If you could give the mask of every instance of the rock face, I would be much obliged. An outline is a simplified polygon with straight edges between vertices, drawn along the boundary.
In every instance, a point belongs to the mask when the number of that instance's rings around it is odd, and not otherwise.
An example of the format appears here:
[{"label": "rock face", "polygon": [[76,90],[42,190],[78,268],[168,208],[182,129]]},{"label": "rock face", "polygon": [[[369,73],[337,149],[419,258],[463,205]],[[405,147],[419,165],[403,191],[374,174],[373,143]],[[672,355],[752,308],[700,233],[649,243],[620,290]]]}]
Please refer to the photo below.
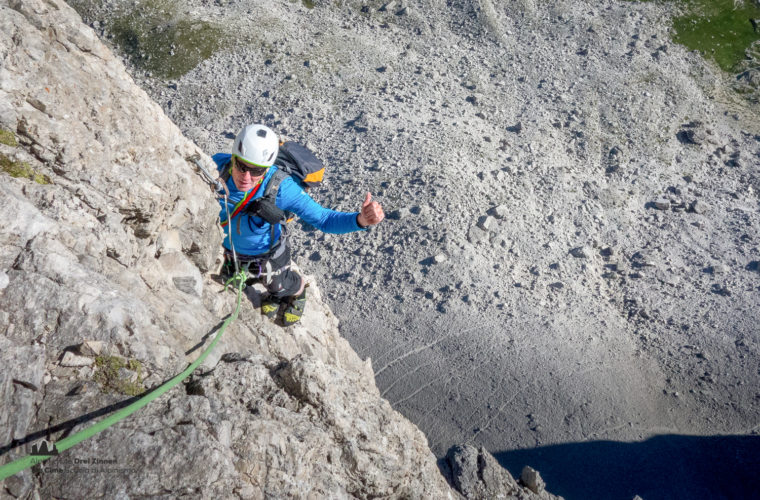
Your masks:
[{"label": "rock face", "polygon": [[[208,152],[229,150],[235,131],[245,123],[263,122],[292,140],[307,141],[330,164],[324,187],[314,194],[327,204],[353,210],[369,190],[393,217],[368,233],[339,237],[296,231],[296,259],[310,272],[327,278],[320,283],[346,337],[362,356],[372,357],[381,394],[425,432],[436,456],[444,457],[452,444],[468,442],[506,456],[525,449],[551,485],[559,473],[581,478],[579,461],[544,453],[556,445],[604,440],[642,443],[661,433],[707,436],[757,435],[760,337],[754,314],[760,305],[756,267],[759,249],[760,133],[756,112],[726,95],[725,81],[734,79],[672,41],[669,19],[680,11],[680,2],[561,1],[405,1],[406,14],[374,2],[319,2],[310,10],[300,2],[234,1],[223,7],[204,0],[185,0],[197,14],[233,25],[237,40],[181,78],[167,82],[134,67],[139,82],[198,145]],[[698,466],[674,467],[670,458],[653,452],[659,467],[679,476],[657,481],[656,495],[677,497],[683,486],[700,482],[703,498],[723,495],[719,476],[707,480]],[[581,498],[622,498],[649,479],[649,471],[643,466],[609,481],[589,481],[566,495]],[[754,80],[757,64],[750,65],[739,81]],[[622,445],[615,450],[615,463],[629,461]],[[721,264],[729,271],[713,274],[702,270]],[[594,463],[592,469],[606,469],[609,456]],[[736,458],[737,470],[751,462]]]},{"label": "rock face", "polygon": [[528,473],[524,470],[521,477],[521,484],[517,483],[508,472],[501,467],[493,456],[482,447],[478,448],[470,445],[452,447],[446,457],[446,462],[451,475],[453,484],[466,498],[479,499],[515,499],[538,498],[549,500],[560,498],[545,491],[543,483],[535,470],[526,466],[526,470],[533,471]]},{"label": "rock face", "polygon": [[[20,178],[0,173],[3,206],[0,221],[0,440],[4,463],[27,454],[30,444],[44,437],[54,441],[77,431],[97,417],[120,406],[126,394],[136,394],[173,376],[201,351],[205,337],[232,308],[235,297],[207,276],[217,264],[220,235],[215,223],[217,205],[210,191],[185,158],[198,150],[142,91],[135,86],[121,65],[65,3],[53,0],[0,1],[0,127],[7,139],[0,147],[4,164],[24,165],[31,174]],[[284,330],[264,320],[254,306],[260,297],[249,287],[239,320],[228,329],[222,342],[192,378],[129,418],[55,458],[4,481],[2,495],[29,498],[69,498],[161,496],[203,498],[345,498],[350,497],[459,498],[440,473],[424,435],[379,396],[370,361],[363,362],[338,333],[337,320],[324,305],[318,288],[314,287],[303,323]],[[506,471],[499,469],[504,485],[516,487]]]}]

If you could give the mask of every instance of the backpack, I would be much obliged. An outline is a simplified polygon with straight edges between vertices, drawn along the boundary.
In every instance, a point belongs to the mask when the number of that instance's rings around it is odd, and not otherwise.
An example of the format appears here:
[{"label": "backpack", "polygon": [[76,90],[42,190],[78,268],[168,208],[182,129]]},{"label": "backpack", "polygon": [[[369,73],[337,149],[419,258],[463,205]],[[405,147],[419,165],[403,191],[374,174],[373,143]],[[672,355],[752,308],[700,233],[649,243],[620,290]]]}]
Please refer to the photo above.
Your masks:
[{"label": "backpack", "polygon": [[315,154],[305,146],[293,141],[281,143],[275,163],[280,168],[278,169],[289,174],[296,179],[304,189],[320,185],[323,179],[325,168],[323,162],[317,158]]},{"label": "backpack", "polygon": [[[310,150],[302,144],[293,141],[281,142],[277,157],[274,163],[278,168],[269,181],[262,196],[241,207],[243,212],[260,217],[271,224],[271,237],[273,242],[276,224],[284,224],[293,219],[292,215],[276,206],[276,199],[281,183],[290,176],[305,190],[321,184],[324,176],[325,167],[323,162]],[[221,179],[226,183],[231,174],[228,168],[222,168]]]}]

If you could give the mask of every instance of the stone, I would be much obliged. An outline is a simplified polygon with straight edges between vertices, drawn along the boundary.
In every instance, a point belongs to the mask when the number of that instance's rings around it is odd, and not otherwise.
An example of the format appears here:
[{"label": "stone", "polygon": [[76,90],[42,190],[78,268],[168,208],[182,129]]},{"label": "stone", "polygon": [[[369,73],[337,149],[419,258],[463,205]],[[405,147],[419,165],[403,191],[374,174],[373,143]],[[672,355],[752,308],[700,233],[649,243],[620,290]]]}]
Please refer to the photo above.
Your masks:
[{"label": "stone", "polygon": [[203,288],[203,281],[199,269],[183,254],[179,252],[164,253],[159,257],[159,261],[164,271],[172,281],[175,287],[185,293],[201,297]]},{"label": "stone", "polygon": [[577,258],[587,258],[589,257],[589,253],[587,248],[582,246],[571,249],[569,253],[574,257]]},{"label": "stone", "polygon": [[637,267],[656,267],[656,262],[651,256],[648,252],[640,251],[633,254],[631,258],[633,264]]},{"label": "stone", "polygon": [[202,282],[194,277],[190,276],[184,276],[180,277],[172,277],[172,281],[175,287],[182,292],[200,297],[202,289]]},{"label": "stone", "polygon": [[700,200],[696,200],[690,205],[689,210],[689,211],[694,213],[701,214],[705,213],[709,209],[708,205],[704,202]]},{"label": "stone", "polygon": [[712,135],[712,131],[706,128],[702,122],[698,121],[693,121],[683,125],[682,128],[677,132],[676,136],[679,141],[684,144],[700,145],[709,142],[713,142]]},{"label": "stone", "polygon": [[93,394],[99,392],[99,388],[97,383],[93,381],[89,380],[78,384],[73,387],[67,394],[67,396],[79,396],[89,394]]},{"label": "stone", "polygon": [[715,264],[717,265],[710,266],[708,269],[711,274],[723,274],[728,272],[729,270],[728,266],[727,266],[723,264]]},{"label": "stone", "polygon": [[433,258],[434,262],[437,263],[442,263],[446,261],[447,260],[447,256],[444,254],[436,254]]},{"label": "stone", "polygon": [[671,206],[671,203],[669,199],[665,198],[658,198],[658,199],[654,201],[654,206],[659,210],[669,210]]},{"label": "stone", "polygon": [[488,233],[479,227],[477,226],[472,226],[468,232],[468,240],[471,244],[475,245],[484,241],[488,240]]},{"label": "stone", "polygon": [[404,207],[397,210],[391,211],[388,215],[389,218],[393,220],[402,220],[410,216],[412,212],[408,207]]},{"label": "stone", "polygon": [[71,367],[80,367],[89,366],[93,364],[95,360],[89,357],[76,355],[73,351],[66,351],[63,356],[60,362],[60,366]]},{"label": "stone", "polygon": [[451,481],[455,488],[467,499],[503,498],[508,495],[518,495],[521,488],[508,472],[500,466],[494,457],[482,447],[478,448],[471,445],[453,446],[447,453],[445,460],[451,475]]},{"label": "stone", "polygon": [[711,289],[712,293],[726,297],[731,296],[732,294],[731,290],[729,289],[727,285],[723,284],[724,285],[719,284],[715,283],[717,284],[713,284]]},{"label": "stone", "polygon": [[83,342],[78,346],[77,350],[80,355],[87,356],[95,357],[99,355],[103,352],[104,342],[92,340],[88,340]]},{"label": "stone", "polygon": [[541,477],[539,472],[529,466],[525,466],[522,470],[520,480],[525,486],[533,492],[537,494],[541,494],[544,490],[546,485],[544,481]]},{"label": "stone", "polygon": [[133,383],[138,381],[139,376],[137,372],[122,367],[118,371],[118,376],[119,380],[127,381]]},{"label": "stone", "polygon": [[491,216],[482,216],[478,221],[478,226],[485,231],[489,232],[494,231],[497,225],[495,218]]},{"label": "stone", "polygon": [[495,207],[494,207],[491,212],[497,219],[506,219],[509,215],[509,210],[507,206],[505,205],[500,205]]},{"label": "stone", "polygon": [[513,133],[518,134],[520,134],[523,129],[522,121],[518,121],[515,125],[506,127],[506,130]]}]

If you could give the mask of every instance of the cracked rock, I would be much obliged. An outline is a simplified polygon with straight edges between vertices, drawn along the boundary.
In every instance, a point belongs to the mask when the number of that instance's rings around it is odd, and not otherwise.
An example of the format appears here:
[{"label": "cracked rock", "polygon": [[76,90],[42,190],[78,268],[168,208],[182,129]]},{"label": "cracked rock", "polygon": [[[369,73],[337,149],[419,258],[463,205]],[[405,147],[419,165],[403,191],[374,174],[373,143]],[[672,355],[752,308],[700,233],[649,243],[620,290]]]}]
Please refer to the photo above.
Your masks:
[{"label": "cracked rock", "polygon": [[528,466],[525,466],[521,473],[520,479],[522,483],[526,485],[529,489],[535,493],[540,494],[544,491],[546,485],[544,481],[541,477],[538,471]]}]

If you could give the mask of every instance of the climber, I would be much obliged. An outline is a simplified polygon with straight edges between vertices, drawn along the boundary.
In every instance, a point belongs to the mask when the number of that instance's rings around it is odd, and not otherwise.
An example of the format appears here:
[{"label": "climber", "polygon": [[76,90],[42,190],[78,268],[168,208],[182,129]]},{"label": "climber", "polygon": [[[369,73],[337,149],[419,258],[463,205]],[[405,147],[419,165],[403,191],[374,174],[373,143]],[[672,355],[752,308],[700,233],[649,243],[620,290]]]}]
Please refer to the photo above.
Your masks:
[{"label": "climber", "polygon": [[339,234],[363,230],[382,221],[384,214],[382,207],[368,192],[359,212],[339,212],[322,207],[307,194],[296,176],[286,174],[275,163],[280,145],[277,135],[265,125],[247,125],[240,131],[234,142],[231,154],[218,153],[213,157],[229,195],[226,207],[224,197],[220,198],[222,227],[226,226],[224,239],[225,259],[222,275],[231,276],[235,271],[232,251],[233,247],[239,264],[248,270],[249,284],[257,281],[263,283],[269,294],[262,299],[261,313],[271,319],[276,318],[281,306],[285,307],[283,314],[283,325],[288,326],[300,320],[306,303],[306,285],[304,279],[290,268],[291,254],[285,223],[288,211],[294,213],[307,223],[324,232]]}]

